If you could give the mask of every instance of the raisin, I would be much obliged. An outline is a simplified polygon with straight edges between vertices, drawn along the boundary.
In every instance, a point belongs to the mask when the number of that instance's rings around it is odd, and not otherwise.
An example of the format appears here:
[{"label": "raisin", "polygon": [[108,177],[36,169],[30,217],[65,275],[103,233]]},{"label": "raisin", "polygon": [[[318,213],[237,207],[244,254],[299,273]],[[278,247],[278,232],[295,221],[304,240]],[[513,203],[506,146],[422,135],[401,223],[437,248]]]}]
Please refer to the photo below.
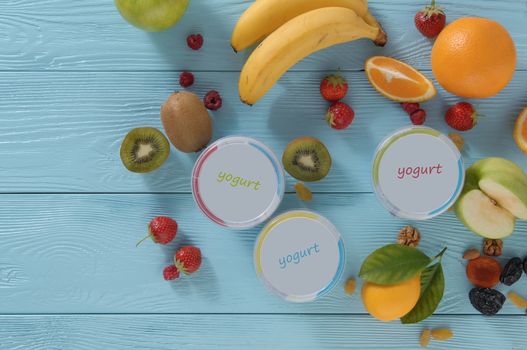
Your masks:
[{"label": "raisin", "polygon": [[510,291],[508,294],[508,298],[513,304],[519,308],[523,309],[527,309],[527,299],[526,299],[514,292]]},{"label": "raisin", "polygon": [[312,193],[307,186],[306,186],[302,183],[300,182],[296,184],[295,185],[294,187],[296,191],[299,198],[303,201],[311,201],[313,197]]},{"label": "raisin", "polygon": [[505,266],[502,272],[500,277],[500,281],[505,285],[510,286],[517,282],[521,278],[523,266],[522,259],[516,257],[509,260]]},{"label": "raisin", "polygon": [[480,312],[485,315],[490,316],[494,315],[500,311],[502,307],[506,300],[506,298],[503,294],[496,290],[488,288],[473,288],[469,293],[469,297],[470,301],[474,308]]},{"label": "raisin", "polygon": [[471,283],[478,287],[483,288],[491,288],[497,285],[500,281],[501,267],[498,261],[490,257],[485,256],[481,256],[477,258],[470,260],[467,265],[466,271],[467,277]]},{"label": "raisin", "polygon": [[352,277],[351,277],[345,282],[344,289],[345,293],[349,295],[353,295],[355,293],[356,287],[356,280]]}]

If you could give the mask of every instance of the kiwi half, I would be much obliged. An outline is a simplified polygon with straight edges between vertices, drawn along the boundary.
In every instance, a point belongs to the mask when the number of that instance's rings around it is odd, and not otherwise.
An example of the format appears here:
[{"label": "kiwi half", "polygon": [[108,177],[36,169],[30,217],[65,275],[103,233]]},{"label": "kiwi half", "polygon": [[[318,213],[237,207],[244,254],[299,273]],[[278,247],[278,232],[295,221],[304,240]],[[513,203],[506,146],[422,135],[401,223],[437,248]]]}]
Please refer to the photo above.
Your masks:
[{"label": "kiwi half", "polygon": [[310,182],[318,181],[324,178],[329,173],[332,164],[332,160],[328,150],[320,140],[312,137],[302,137],[294,140],[287,146],[283,154],[282,161],[285,170],[293,177],[301,181]]},{"label": "kiwi half", "polygon": [[129,171],[137,173],[145,173],[153,171],[159,168],[165,162],[169,155],[170,151],[170,145],[167,139],[162,132],[155,128],[149,127],[143,127],[131,130],[126,136],[121,145],[120,152],[120,157],[124,165]]}]

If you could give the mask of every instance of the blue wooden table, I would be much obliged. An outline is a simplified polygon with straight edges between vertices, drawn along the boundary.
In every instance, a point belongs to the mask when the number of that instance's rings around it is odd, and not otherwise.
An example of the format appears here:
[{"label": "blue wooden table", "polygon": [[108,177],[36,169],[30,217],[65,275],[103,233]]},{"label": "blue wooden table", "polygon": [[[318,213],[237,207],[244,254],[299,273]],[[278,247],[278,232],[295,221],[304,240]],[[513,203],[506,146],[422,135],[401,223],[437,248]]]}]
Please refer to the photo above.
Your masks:
[{"label": "blue wooden table", "polygon": [[[241,104],[237,95],[237,78],[247,53],[235,55],[229,45],[230,30],[250,1],[193,0],[185,17],[175,28],[163,33],[146,33],[125,23],[109,0],[1,0],[0,9],[0,349],[418,349],[418,337],[423,327],[451,327],[456,336],[447,343],[433,342],[431,349],[527,349],[527,319],[524,312],[507,303],[498,317],[485,318],[470,306],[462,256],[464,249],[481,246],[481,239],[467,231],[450,212],[427,222],[412,223],[389,216],[371,193],[370,177],[371,161],[376,144],[387,134],[410,123],[400,107],[377,94],[368,83],[361,68],[366,57],[376,54],[391,55],[412,64],[431,78],[429,57],[432,42],[420,36],[413,26],[413,15],[426,0],[371,0],[371,7],[391,38],[384,50],[364,40],[328,49],[307,58],[286,74],[265,98],[252,108]],[[173,152],[163,169],[148,175],[131,174],[121,164],[118,150],[123,137],[131,128],[148,125],[160,127],[159,106],[178,85],[178,74],[185,69],[195,72],[197,83],[191,90],[201,95],[214,88],[224,96],[224,107],[214,114],[214,138],[237,133],[258,138],[280,154],[290,140],[303,134],[323,139],[333,156],[334,166],[328,178],[312,186],[316,196],[311,204],[301,203],[293,192],[293,179],[289,177],[286,197],[279,211],[306,206],[325,215],[339,228],[345,238],[348,263],[343,276],[357,275],[361,263],[369,252],[394,240],[400,227],[410,223],[422,230],[422,249],[430,255],[448,245],[445,261],[446,294],[435,315],[417,326],[378,322],[365,313],[358,293],[350,298],[343,293],[342,280],[330,294],[310,304],[288,304],[268,293],[253,272],[252,255],[254,240],[261,227],[237,233],[222,229],[205,219],[191,199],[189,174],[197,156]],[[516,115],[527,103],[527,0],[443,0],[450,20],[471,14],[499,20],[512,34],[518,49],[517,73],[508,87],[496,97],[473,102],[484,116],[474,130],[465,134],[467,145],[463,153],[467,164],[489,156],[505,156],[527,168],[527,158],[515,145],[511,136]],[[339,67],[350,83],[349,102],[356,111],[356,120],[349,130],[336,132],[326,126],[323,116],[327,107],[318,94],[319,79]],[[202,269],[193,276],[169,284],[162,279],[161,269],[170,262],[175,246],[187,242],[201,246],[205,258]],[[149,243],[135,249],[135,242],[144,235],[148,220],[162,214],[175,217],[181,226],[178,241],[168,248]],[[428,125],[448,133],[442,117],[447,106],[459,100],[441,89],[437,98],[423,105],[429,111]],[[506,240],[503,259],[527,255],[527,224],[521,223],[512,237]],[[204,33],[205,47],[197,53],[186,48],[185,37],[192,32]],[[527,296],[527,277],[513,287],[515,291]]]}]

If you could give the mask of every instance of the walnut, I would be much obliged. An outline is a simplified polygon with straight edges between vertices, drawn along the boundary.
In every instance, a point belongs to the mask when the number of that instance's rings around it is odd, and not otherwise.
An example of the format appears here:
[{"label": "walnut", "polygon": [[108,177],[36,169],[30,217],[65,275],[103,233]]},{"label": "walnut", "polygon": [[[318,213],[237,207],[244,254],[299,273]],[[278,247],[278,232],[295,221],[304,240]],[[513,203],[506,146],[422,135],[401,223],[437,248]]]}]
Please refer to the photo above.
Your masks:
[{"label": "walnut", "polygon": [[412,247],[417,247],[420,241],[420,232],[415,228],[411,226],[407,226],[400,230],[400,231],[398,235],[397,242],[399,244],[400,244]]},{"label": "walnut", "polygon": [[500,256],[502,255],[503,245],[503,241],[498,239],[499,240],[485,239],[483,245],[483,251],[485,255],[492,256]]}]

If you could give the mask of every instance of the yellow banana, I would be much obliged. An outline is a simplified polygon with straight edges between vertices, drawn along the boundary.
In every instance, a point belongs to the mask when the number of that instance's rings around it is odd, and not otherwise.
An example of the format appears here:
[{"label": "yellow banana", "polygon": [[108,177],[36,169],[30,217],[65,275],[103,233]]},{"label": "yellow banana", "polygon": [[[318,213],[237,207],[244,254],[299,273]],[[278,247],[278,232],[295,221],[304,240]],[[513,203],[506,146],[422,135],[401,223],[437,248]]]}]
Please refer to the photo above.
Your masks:
[{"label": "yellow banana", "polygon": [[325,7],[341,7],[353,10],[371,26],[380,26],[376,19],[369,13],[368,8],[367,1],[363,0],[257,0],[244,12],[238,21],[233,31],[231,39],[231,44],[234,50],[238,52],[252,45],[261,40],[285,23],[301,14],[317,9]]},{"label": "yellow banana", "polygon": [[294,18],[269,35],[252,53],[244,66],[240,75],[239,86],[240,97],[243,102],[251,105],[257,102],[275,83],[285,72],[303,58],[319,50],[338,44],[363,38],[368,38],[372,40],[378,45],[383,46],[386,42],[386,35],[380,28],[370,26],[351,9],[336,7],[327,7],[308,12]]}]

